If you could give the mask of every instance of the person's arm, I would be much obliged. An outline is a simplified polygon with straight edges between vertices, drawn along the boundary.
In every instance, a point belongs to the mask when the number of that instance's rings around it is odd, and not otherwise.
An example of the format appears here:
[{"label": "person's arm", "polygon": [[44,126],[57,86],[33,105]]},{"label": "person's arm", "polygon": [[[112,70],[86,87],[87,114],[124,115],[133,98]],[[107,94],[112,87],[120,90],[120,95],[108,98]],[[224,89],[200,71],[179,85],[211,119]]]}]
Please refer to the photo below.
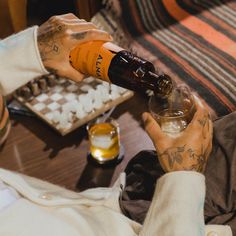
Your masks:
[{"label": "person's arm", "polygon": [[78,81],[83,80],[83,75],[71,67],[69,60],[69,53],[78,44],[93,40],[99,40],[108,41],[112,40],[111,36],[105,32],[97,29],[94,24],[79,19],[71,13],[63,15],[51,17],[49,20],[39,27],[36,26],[25,30],[0,41],[0,56],[1,60],[0,67],[0,94],[7,95],[25,84],[36,77],[46,74],[50,71],[56,72],[59,75]]},{"label": "person's arm", "polygon": [[17,34],[11,36],[5,39],[0,41],[0,56],[1,60],[0,67],[0,94],[7,95],[28,82],[32,79],[41,75],[48,73],[44,67],[41,61],[39,52],[37,46],[37,26],[30,28],[25,30]]},{"label": "person's arm", "polygon": [[[145,127],[156,148],[159,160],[162,167],[167,173],[157,181],[155,192],[146,218],[140,235],[157,236],[190,236],[202,236],[209,231],[209,227],[205,228],[203,211],[205,196],[205,178],[203,174],[208,158],[212,148],[212,124],[208,113],[199,99],[195,98],[197,110],[192,121],[185,130],[176,138],[171,137],[161,131],[160,127],[155,121],[150,114],[144,114]],[[232,232],[228,226],[220,226],[213,228],[218,233],[225,233],[218,235],[232,236]]]}]

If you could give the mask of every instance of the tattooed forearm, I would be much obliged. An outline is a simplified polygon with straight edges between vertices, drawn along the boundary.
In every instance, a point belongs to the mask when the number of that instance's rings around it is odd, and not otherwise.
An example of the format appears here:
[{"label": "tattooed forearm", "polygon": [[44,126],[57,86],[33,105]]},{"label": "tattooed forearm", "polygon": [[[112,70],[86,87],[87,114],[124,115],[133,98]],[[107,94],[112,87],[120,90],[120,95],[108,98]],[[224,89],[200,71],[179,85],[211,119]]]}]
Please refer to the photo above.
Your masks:
[{"label": "tattooed forearm", "polygon": [[176,162],[181,165],[183,161],[183,156],[182,156],[185,151],[185,147],[186,145],[183,146],[171,148],[166,149],[161,155],[160,153],[160,158],[167,159],[168,161],[168,162],[170,169],[173,169],[174,165]]}]

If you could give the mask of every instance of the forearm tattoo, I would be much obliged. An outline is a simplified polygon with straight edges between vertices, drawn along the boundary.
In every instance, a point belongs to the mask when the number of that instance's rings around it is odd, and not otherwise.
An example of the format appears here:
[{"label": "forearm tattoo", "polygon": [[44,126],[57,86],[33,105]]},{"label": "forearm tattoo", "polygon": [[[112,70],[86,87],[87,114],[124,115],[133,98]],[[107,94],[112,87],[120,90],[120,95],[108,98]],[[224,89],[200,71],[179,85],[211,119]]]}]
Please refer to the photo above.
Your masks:
[{"label": "forearm tattoo", "polygon": [[55,54],[59,54],[61,51],[60,41],[62,31],[65,30],[65,26],[61,25],[59,25],[44,33],[38,36],[38,41],[40,49],[40,54],[43,62],[44,61],[48,59],[48,55]]}]

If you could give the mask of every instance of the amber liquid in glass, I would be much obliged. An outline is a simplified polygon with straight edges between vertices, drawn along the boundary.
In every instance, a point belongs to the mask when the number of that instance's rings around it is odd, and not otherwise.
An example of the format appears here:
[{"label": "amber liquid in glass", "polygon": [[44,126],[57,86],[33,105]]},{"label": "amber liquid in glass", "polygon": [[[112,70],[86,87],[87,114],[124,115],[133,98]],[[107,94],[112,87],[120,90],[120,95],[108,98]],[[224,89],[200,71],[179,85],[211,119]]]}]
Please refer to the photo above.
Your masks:
[{"label": "amber liquid in glass", "polygon": [[[172,97],[172,95],[167,98],[170,107],[159,112],[159,117],[160,117],[158,122],[162,130],[163,131],[167,133],[172,133],[172,134],[181,132],[182,131],[186,128],[192,119],[193,116],[195,111],[195,108],[192,102],[192,100],[188,99],[183,99],[180,106],[180,104],[176,105],[175,100],[178,100]],[[175,108],[178,107],[178,109]]]},{"label": "amber liquid in glass", "polygon": [[100,162],[103,162],[114,159],[119,155],[120,147],[119,134],[119,130],[117,127],[110,123],[98,123],[100,124],[95,124],[90,127],[89,131],[90,151],[92,156]]}]

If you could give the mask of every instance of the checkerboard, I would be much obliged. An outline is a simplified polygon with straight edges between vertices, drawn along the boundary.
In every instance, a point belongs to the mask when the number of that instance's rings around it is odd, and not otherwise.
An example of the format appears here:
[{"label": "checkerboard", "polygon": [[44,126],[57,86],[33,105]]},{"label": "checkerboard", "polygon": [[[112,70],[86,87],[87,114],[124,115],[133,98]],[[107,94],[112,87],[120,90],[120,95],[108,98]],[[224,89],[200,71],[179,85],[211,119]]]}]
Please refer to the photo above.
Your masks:
[{"label": "checkerboard", "polygon": [[39,96],[34,96],[28,101],[21,96],[19,92],[15,94],[15,97],[29,109],[62,135],[66,135],[77,128],[85,124],[91,120],[121,103],[133,96],[133,92],[129,90],[113,85],[109,85],[108,83],[98,80],[92,77],[89,77],[78,83],[62,78],[58,78],[55,85],[49,88],[47,92],[42,92]]}]

